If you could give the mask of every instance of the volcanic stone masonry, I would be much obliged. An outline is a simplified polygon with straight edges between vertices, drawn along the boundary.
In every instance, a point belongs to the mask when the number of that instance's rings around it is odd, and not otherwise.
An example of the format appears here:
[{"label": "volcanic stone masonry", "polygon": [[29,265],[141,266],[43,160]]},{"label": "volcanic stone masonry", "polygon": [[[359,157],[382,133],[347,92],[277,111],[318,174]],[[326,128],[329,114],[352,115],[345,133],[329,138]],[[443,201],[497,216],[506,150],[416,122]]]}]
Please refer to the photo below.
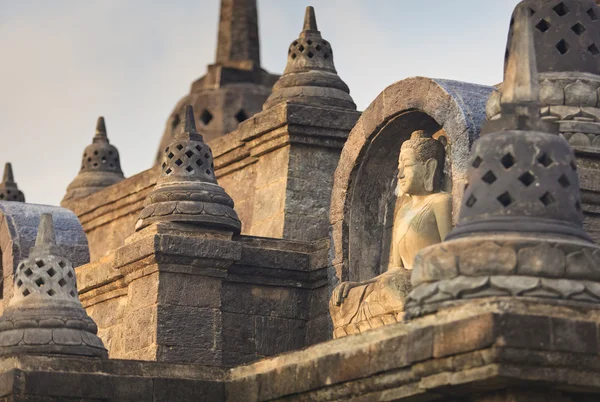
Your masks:
[{"label": "volcanic stone masonry", "polygon": [[[301,32],[288,48],[286,68],[282,76],[267,73],[260,65],[256,0],[222,0],[216,59],[169,116],[154,168],[124,179],[117,150],[109,143],[103,118],[99,118],[93,143],[85,149],[79,174],[70,185],[60,207],[25,203],[8,163],[0,187],[0,256],[3,270],[0,325],[0,401],[284,401],[597,402],[600,398],[600,249],[593,240],[599,240],[598,85],[600,81],[600,7],[592,0],[524,0],[516,7],[508,28],[504,83],[495,87],[424,77],[406,78],[387,87],[362,114],[357,109],[333,62],[333,45],[319,33],[315,10],[307,7]],[[359,313],[334,330],[327,305],[352,290]],[[404,247],[406,232],[431,234],[421,246]],[[403,280],[386,282],[400,255]],[[383,318],[371,302],[375,300],[388,310]]]}]

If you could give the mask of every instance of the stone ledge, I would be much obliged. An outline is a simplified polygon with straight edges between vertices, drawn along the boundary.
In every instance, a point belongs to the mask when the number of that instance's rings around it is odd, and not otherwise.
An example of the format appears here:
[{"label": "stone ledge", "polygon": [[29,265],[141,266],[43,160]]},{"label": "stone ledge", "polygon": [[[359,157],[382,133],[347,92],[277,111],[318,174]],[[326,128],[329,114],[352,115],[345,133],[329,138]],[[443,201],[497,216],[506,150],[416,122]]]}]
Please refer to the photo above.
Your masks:
[{"label": "stone ledge", "polygon": [[291,397],[295,400],[347,399],[358,396],[379,400],[390,395],[396,395],[434,399],[441,395],[457,396],[471,392],[475,388],[500,389],[510,385],[526,385],[534,382],[557,389],[572,390],[572,386],[585,387],[588,392],[600,393],[600,365],[598,358],[598,326],[600,319],[596,310],[577,305],[544,303],[511,299],[488,299],[446,310],[431,316],[320,344],[301,351],[286,354],[232,370],[227,390],[230,399],[244,395],[243,400],[252,401],[285,398]]},{"label": "stone ledge", "polygon": [[106,360],[82,358],[77,359],[56,357],[34,356],[7,357],[0,360],[0,397],[11,397],[15,400],[36,400],[42,396],[50,400],[67,400],[95,399],[152,401],[176,400],[224,400],[224,387],[223,383],[226,373],[220,369],[195,365],[169,364],[150,362],[119,360]]}]

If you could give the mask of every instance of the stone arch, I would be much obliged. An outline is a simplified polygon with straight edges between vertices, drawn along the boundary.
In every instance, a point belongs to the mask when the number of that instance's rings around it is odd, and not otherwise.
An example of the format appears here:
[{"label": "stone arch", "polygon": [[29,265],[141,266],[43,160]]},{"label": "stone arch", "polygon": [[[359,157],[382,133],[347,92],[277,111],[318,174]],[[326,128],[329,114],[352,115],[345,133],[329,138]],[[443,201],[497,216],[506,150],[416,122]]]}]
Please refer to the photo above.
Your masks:
[{"label": "stone arch", "polygon": [[465,182],[467,160],[471,145],[478,138],[480,129],[485,119],[485,105],[493,88],[474,84],[421,77],[414,77],[393,84],[384,90],[364,112],[350,134],[344,147],[335,173],[330,212],[331,233],[330,268],[330,282],[333,287],[338,281],[364,280],[376,275],[380,267],[384,232],[384,217],[389,206],[381,200],[393,190],[392,185],[397,168],[397,159],[402,142],[407,139],[413,130],[424,129],[430,133],[442,132],[448,141],[448,159],[452,161],[445,174],[451,178],[452,185],[446,189],[454,194],[453,213],[456,220]]},{"label": "stone arch", "polygon": [[40,217],[43,213],[52,213],[57,240],[58,244],[75,267],[85,264],[89,262],[89,252],[87,240],[85,233],[76,215],[69,210],[60,207],[13,202],[0,202],[0,252],[3,276],[1,304],[5,307],[6,303],[12,297],[13,275],[20,261],[27,257],[31,248],[35,243]]}]

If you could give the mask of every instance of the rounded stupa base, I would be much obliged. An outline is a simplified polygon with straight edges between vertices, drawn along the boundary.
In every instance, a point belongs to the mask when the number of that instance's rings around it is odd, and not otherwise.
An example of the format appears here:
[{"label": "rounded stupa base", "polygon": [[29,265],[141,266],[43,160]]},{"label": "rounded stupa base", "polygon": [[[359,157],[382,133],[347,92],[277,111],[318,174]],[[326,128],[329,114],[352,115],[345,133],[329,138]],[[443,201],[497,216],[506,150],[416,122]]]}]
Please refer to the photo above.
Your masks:
[{"label": "rounded stupa base", "polygon": [[95,172],[85,172],[81,173],[71,182],[67,188],[67,191],[62,201],[67,201],[86,197],[99,191],[105,188],[113,185],[123,180],[124,178],[123,174],[112,172],[105,172],[97,171]]},{"label": "rounded stupa base", "polygon": [[596,268],[600,263],[600,246],[577,238],[544,234],[528,237],[514,233],[510,234],[486,234],[452,240],[429,247],[421,251],[415,260],[415,265],[411,280],[413,288],[406,300],[406,314],[410,317],[431,313],[449,305],[475,298],[496,297],[520,297],[600,304],[600,272]]},{"label": "rounded stupa base", "polygon": [[135,228],[139,230],[154,223],[163,222],[177,222],[198,224],[220,230],[224,230],[239,234],[241,230],[241,223],[233,207],[233,201],[225,191],[217,184],[196,181],[196,182],[175,181],[158,184],[147,199],[147,204],[140,216]]},{"label": "rounded stupa base", "polygon": [[8,308],[0,319],[0,356],[19,354],[53,354],[107,358],[108,354],[101,340],[97,335],[97,326],[82,308],[66,308],[58,305],[56,308],[49,307],[27,308]]}]

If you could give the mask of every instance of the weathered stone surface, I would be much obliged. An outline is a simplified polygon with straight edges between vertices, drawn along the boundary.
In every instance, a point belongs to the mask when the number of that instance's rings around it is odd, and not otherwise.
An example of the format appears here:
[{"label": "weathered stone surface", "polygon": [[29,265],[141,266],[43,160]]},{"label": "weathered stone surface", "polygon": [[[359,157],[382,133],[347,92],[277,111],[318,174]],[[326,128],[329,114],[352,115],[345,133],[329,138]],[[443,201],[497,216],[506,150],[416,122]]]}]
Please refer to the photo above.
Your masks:
[{"label": "weathered stone surface", "polygon": [[[56,235],[51,214],[45,213],[41,215],[35,244],[29,252],[29,257],[22,260],[15,271],[13,295],[0,319],[5,324],[0,325],[0,355],[27,354],[55,354],[71,356],[86,356],[100,358],[107,358],[107,352],[97,335],[98,328],[86,313],[81,304],[78,297],[75,272],[72,264],[56,243]],[[82,337],[82,333],[86,333],[86,343]]]},{"label": "weathered stone surface", "polygon": [[90,401],[105,400],[136,401],[207,400],[216,401],[225,399],[225,373],[218,369],[195,365],[185,365],[163,364],[152,362],[138,362],[119,360],[70,359],[42,356],[3,358],[0,379],[0,392],[6,400],[33,401],[60,401],[69,400]]},{"label": "weathered stone surface", "polygon": [[[497,301],[464,306],[438,313],[435,317],[426,317],[414,320],[410,323],[386,327],[363,334],[330,342],[242,367],[234,368],[227,386],[229,398],[235,396],[244,400],[264,400],[294,397],[300,400],[321,400],[334,395],[339,399],[366,397],[386,400],[385,396],[396,395],[396,400],[446,400],[479,394],[482,390],[503,392],[509,384],[523,384],[527,387],[530,381],[536,381],[548,390],[560,390],[569,385],[589,383],[589,376],[574,378],[588,370],[598,371],[595,354],[585,359],[581,353],[575,359],[571,353],[581,347],[562,340],[567,326],[588,338],[596,332],[589,330],[589,320],[594,314],[591,308],[574,311],[565,306],[550,306],[539,302]],[[535,324],[557,320],[561,323],[557,326],[541,325],[537,334],[521,330],[528,320]],[[573,314],[567,319],[558,317],[571,310]],[[600,383],[594,382],[594,392],[598,392]],[[421,348],[420,352],[414,354],[415,348]],[[531,315],[534,310],[540,315]]]},{"label": "weathered stone surface", "polygon": [[241,122],[245,121],[261,110],[263,104],[271,92],[271,88],[279,76],[269,73],[261,68],[260,59],[256,0],[223,0],[221,4],[218,43],[215,63],[208,66],[206,74],[192,83],[190,93],[180,100],[169,117],[158,149],[156,162],[160,164],[160,156],[168,144],[172,141],[176,127],[181,120],[186,105],[191,104],[197,112],[196,121],[202,128],[207,141],[217,138],[236,129]]},{"label": "weathered stone surface", "polygon": [[99,117],[97,122],[95,135],[92,144],[86,147],[82,157],[81,168],[79,173],[69,185],[61,205],[66,201],[74,201],[81,198],[86,197],[102,189],[110,186],[124,179],[118,151],[108,140],[104,118]]},{"label": "weathered stone surface", "polygon": [[[380,218],[388,206],[380,201],[381,197],[392,197],[391,183],[395,173],[398,154],[402,142],[412,130],[418,129],[445,130],[449,144],[451,165],[448,175],[452,177],[453,209],[456,217],[464,185],[463,178],[471,142],[479,135],[479,128],[485,117],[485,103],[492,88],[442,80],[434,80],[417,77],[398,82],[387,88],[363,114],[349,136],[343,151],[335,174],[330,215],[332,244],[336,244],[330,263],[331,267],[342,262],[341,274],[346,276],[329,278],[332,284],[340,280],[362,280],[371,278],[379,273],[382,243],[385,243],[383,223]],[[437,121],[431,117],[441,110],[458,110],[463,112],[446,114],[446,120]],[[349,261],[348,249],[354,246],[353,261]],[[361,269],[369,269],[374,271],[357,272]],[[409,112],[417,108],[423,112]],[[356,217],[355,221],[350,221],[350,216]],[[340,219],[345,223],[338,226]]]},{"label": "weathered stone surface", "polygon": [[0,185],[0,200],[4,201],[25,202],[25,197],[22,191],[19,190],[17,184],[14,179],[13,169],[11,163],[6,163],[4,169],[2,182],[1,180]]}]

